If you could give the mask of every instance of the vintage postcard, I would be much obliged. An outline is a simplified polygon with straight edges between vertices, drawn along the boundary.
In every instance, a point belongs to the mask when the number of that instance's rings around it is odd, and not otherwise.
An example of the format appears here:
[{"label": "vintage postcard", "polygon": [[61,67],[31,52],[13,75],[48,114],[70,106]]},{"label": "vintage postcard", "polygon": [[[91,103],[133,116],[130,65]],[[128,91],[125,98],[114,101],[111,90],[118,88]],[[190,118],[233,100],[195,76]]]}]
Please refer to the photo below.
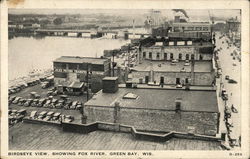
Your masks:
[{"label": "vintage postcard", "polygon": [[15,0],[1,1],[1,137],[1,158],[150,158],[249,158],[249,1],[112,1],[63,1],[55,0],[49,1]]}]

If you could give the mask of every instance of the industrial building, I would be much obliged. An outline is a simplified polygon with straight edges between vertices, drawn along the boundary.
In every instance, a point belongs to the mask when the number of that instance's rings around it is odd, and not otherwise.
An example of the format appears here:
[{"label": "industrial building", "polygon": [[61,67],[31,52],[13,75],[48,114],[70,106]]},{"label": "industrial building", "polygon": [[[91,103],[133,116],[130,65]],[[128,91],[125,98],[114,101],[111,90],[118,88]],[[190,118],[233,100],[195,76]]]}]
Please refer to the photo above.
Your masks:
[{"label": "industrial building", "polygon": [[94,92],[100,90],[101,86],[102,78],[110,75],[110,66],[111,62],[110,59],[102,58],[83,57],[73,56],[63,56],[53,61],[54,73],[54,82],[55,86],[62,85],[66,87],[69,86],[74,82],[87,82],[87,72],[89,72],[88,78],[90,85],[90,86]]}]

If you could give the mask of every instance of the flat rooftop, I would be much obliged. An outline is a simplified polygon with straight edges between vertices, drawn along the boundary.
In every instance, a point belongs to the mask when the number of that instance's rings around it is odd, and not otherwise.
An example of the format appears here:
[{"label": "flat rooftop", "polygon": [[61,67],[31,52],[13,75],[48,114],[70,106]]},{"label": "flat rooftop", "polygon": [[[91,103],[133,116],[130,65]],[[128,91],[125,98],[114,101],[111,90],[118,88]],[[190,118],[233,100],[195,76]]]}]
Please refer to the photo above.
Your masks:
[{"label": "flat rooftop", "polygon": [[[163,45],[165,49],[166,48],[177,48],[175,49],[182,48],[191,48],[189,47],[193,48],[191,47],[201,48],[208,47],[212,47],[215,45],[210,42],[202,42],[202,46],[201,43],[196,42],[192,42],[192,44],[188,45],[168,45],[164,44],[160,45],[150,44],[142,46],[145,48],[162,48]],[[172,35],[177,35],[180,33],[178,32],[170,32],[167,34]],[[184,40],[179,40],[179,42],[182,41],[186,41]],[[170,42],[174,42],[172,41],[170,40]],[[185,33],[186,32],[182,33],[185,34]]]},{"label": "flat rooftop", "polygon": [[[155,61],[143,60],[141,64],[138,65],[133,68],[132,69],[136,71],[150,71],[151,69],[151,62],[153,66],[153,70],[157,72],[180,72],[184,67],[185,71],[186,72],[191,72],[191,62],[189,66],[184,66],[185,62],[184,61],[180,61],[175,64],[176,65],[171,65],[171,61]],[[211,72],[212,70],[212,61],[195,61],[194,70],[194,72]]]},{"label": "flat rooftop", "polygon": [[98,64],[102,64],[109,59],[103,58],[99,58],[87,57],[71,56],[61,56],[61,57],[54,60],[53,62],[69,63],[87,63]]},{"label": "flat rooftop", "polygon": [[[85,105],[94,106],[110,107],[115,105],[115,102],[119,102],[121,107],[137,108],[154,109],[175,110],[175,102],[177,98],[181,98],[182,100],[181,106],[181,110],[186,111],[212,112],[219,112],[217,102],[216,91],[210,91],[188,90],[190,91],[184,90],[178,90],[176,89],[170,90],[143,88],[119,88],[116,93],[103,93],[102,90],[96,93],[89,101],[85,103]],[[124,99],[124,96],[129,93],[139,97],[135,99]]]},{"label": "flat rooftop", "polygon": [[[57,127],[49,125],[34,124],[26,123],[19,123],[13,127],[9,128],[9,149],[12,150],[222,150],[219,142],[211,141],[206,141],[186,139],[181,139],[173,138],[166,142],[154,142],[150,141],[136,140],[132,135],[128,133],[124,133],[104,131],[97,131],[86,134],[75,133],[67,132],[63,132],[60,127]],[[11,136],[13,136],[13,143],[11,140]]]}]

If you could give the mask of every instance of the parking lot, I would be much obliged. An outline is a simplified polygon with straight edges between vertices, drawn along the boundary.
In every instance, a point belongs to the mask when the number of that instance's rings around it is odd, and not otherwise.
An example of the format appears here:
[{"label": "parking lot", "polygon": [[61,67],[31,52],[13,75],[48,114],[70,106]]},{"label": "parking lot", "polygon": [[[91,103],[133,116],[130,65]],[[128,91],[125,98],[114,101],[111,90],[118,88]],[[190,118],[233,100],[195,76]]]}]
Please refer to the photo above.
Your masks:
[{"label": "parking lot", "polygon": [[[29,116],[32,110],[33,111],[38,111],[38,113],[42,112],[43,111],[49,111],[58,112],[64,115],[69,115],[73,116],[75,120],[72,122],[77,123],[81,123],[81,114],[79,110],[66,109],[62,108],[61,109],[51,108],[38,107],[26,106],[18,106],[18,104],[10,104],[9,107],[9,109],[15,110],[26,109],[28,114],[27,115]],[[40,99],[43,98],[48,98],[47,93],[48,91],[51,87],[44,89],[42,89],[41,84],[39,84],[37,85],[25,88],[19,92],[14,94],[9,95],[12,96],[21,97],[25,99],[31,99],[30,92],[36,92],[39,96],[40,94]],[[70,101],[78,101],[83,103],[83,105],[86,101],[86,95],[83,95],[79,96],[68,96]],[[58,99],[60,99],[60,95],[55,95],[57,96],[53,96],[53,98]]]}]

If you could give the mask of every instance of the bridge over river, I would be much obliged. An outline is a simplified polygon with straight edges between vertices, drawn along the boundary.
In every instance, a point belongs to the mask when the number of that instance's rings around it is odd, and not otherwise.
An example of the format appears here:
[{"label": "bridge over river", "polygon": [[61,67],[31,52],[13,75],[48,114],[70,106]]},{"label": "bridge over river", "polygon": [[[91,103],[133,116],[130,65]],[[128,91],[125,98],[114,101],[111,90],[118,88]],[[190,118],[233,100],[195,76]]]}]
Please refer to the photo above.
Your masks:
[{"label": "bridge over river", "polygon": [[52,29],[39,29],[34,31],[36,34],[40,34],[50,36],[64,36],[81,37],[98,38],[103,37],[116,39],[117,38],[133,39],[138,38],[142,38],[150,36],[150,34],[148,33],[132,33],[127,31],[121,30],[70,30]]}]

